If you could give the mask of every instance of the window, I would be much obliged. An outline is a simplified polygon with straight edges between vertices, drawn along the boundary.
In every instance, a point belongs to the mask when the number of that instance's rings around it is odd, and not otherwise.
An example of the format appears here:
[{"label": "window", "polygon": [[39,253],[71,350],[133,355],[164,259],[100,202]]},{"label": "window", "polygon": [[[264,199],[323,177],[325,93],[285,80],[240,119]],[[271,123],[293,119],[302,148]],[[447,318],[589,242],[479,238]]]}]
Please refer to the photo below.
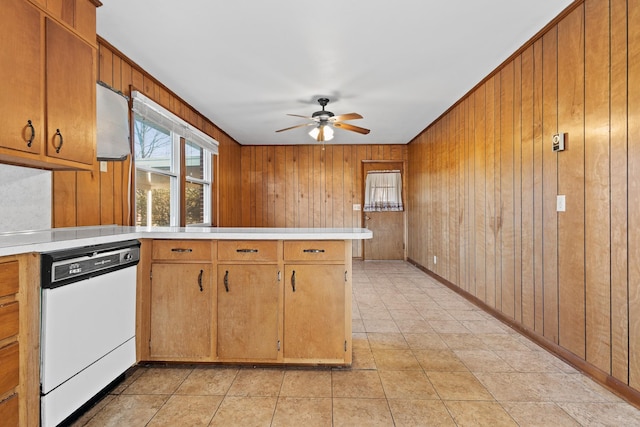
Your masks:
[{"label": "window", "polygon": [[382,170],[380,171],[368,171],[365,184],[365,204],[363,209],[365,212],[384,211],[403,211],[402,194],[402,182],[400,170]]},{"label": "window", "polygon": [[191,126],[135,90],[132,95],[134,102],[134,147],[136,180],[135,197],[135,224],[141,226],[171,226],[212,225],[213,155],[217,154],[217,142],[205,134]]},{"label": "window", "polygon": [[185,212],[187,225],[206,224],[211,224],[209,211],[206,207],[211,205],[211,157],[206,150],[194,143],[187,141],[185,145]]},{"label": "window", "polygon": [[177,157],[175,151],[174,137],[171,132],[136,114],[134,118],[134,145],[136,172],[136,221],[136,225],[147,226],[177,226],[178,201],[175,196],[178,191],[179,154]]}]

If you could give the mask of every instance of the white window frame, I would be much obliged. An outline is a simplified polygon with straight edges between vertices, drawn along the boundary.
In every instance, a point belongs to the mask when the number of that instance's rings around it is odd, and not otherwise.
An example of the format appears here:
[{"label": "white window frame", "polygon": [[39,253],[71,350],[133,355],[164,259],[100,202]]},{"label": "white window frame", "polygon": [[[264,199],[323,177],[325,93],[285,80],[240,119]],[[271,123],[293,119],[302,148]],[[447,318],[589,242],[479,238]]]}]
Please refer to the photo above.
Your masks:
[{"label": "white window frame", "polygon": [[[194,183],[203,185],[203,223],[199,224],[186,224],[187,227],[210,226],[212,225],[212,200],[213,178],[213,171],[212,164],[213,154],[206,148],[200,146],[202,150],[203,172],[204,179],[194,178],[187,175],[185,177],[186,182]],[[189,143],[199,146],[198,144],[188,140],[185,140],[185,146]]]},{"label": "white window frame", "polygon": [[[133,111],[137,116],[154,123],[170,132],[172,144],[172,151],[171,172],[135,165],[136,170],[153,173],[170,177],[170,226],[177,227],[180,223],[180,205],[185,202],[180,200],[181,192],[180,184],[181,168],[186,160],[181,157],[181,138],[203,149],[203,175],[206,179],[198,179],[186,176],[186,181],[204,185],[203,198],[203,224],[191,224],[187,226],[211,226],[213,215],[212,198],[213,184],[213,156],[218,154],[218,142],[214,139],[156,103],[138,91],[132,91],[132,97]],[[148,222],[152,218],[148,215]]]}]

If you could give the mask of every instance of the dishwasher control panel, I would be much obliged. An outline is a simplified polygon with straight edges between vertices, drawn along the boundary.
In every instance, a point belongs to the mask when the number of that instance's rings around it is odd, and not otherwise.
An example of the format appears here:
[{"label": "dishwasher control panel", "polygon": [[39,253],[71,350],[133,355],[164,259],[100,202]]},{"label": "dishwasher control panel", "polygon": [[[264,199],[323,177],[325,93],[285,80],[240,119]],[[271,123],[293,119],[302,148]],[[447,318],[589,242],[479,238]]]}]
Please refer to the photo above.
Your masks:
[{"label": "dishwasher control panel", "polygon": [[96,245],[45,253],[41,253],[42,274],[41,279],[43,288],[53,288],[77,281],[86,279],[124,268],[137,265],[140,257],[140,242],[136,240]]}]

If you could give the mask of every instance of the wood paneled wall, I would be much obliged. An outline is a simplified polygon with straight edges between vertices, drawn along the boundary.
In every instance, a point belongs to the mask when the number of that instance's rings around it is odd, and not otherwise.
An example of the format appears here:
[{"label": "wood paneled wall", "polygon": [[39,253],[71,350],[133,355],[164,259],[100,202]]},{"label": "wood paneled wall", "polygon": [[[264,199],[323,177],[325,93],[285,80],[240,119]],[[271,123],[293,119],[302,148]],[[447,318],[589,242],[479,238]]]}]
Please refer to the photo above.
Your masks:
[{"label": "wood paneled wall", "polygon": [[[219,142],[219,152],[216,175],[217,181],[217,213],[216,224],[222,226],[240,226],[240,202],[234,195],[240,192],[240,145],[205,117],[196,111],[167,88],[105,41],[98,38],[99,49],[98,76],[99,80],[129,96],[131,87],[140,91],[153,100],[214,138]],[[129,158],[123,162],[107,162],[107,172],[101,172],[98,161],[91,172],[53,172],[53,227],[62,227],[113,224],[130,225],[129,190],[131,162]]]},{"label": "wood paneled wall", "polygon": [[[571,7],[409,144],[408,253],[411,260],[475,297],[505,317],[563,351],[604,382],[614,379],[640,391],[640,210],[640,75],[640,0],[586,0]],[[553,133],[567,133],[566,151],[555,153],[550,146]],[[556,212],[556,195],[566,195],[566,212]]]},{"label": "wood paneled wall", "polygon": [[[385,160],[406,161],[407,145],[346,145],[316,144],[289,146],[241,146],[242,189],[242,225],[249,227],[361,227],[362,211],[353,211],[353,204],[363,204],[362,160]],[[354,241],[353,257],[362,257],[361,241]]]}]

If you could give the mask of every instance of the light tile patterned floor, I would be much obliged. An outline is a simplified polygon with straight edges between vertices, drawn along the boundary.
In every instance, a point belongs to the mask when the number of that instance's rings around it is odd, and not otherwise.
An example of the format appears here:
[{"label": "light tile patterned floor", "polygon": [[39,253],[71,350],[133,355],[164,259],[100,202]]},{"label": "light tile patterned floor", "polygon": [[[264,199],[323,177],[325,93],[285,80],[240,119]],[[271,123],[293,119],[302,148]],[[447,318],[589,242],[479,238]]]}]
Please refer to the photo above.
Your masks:
[{"label": "light tile patterned floor", "polygon": [[125,381],[73,425],[79,426],[351,426],[640,426],[640,411],[609,392],[524,337],[518,334],[409,264],[401,262],[356,262],[354,266],[353,343],[354,364],[350,369],[314,369],[193,366],[139,367]]}]

